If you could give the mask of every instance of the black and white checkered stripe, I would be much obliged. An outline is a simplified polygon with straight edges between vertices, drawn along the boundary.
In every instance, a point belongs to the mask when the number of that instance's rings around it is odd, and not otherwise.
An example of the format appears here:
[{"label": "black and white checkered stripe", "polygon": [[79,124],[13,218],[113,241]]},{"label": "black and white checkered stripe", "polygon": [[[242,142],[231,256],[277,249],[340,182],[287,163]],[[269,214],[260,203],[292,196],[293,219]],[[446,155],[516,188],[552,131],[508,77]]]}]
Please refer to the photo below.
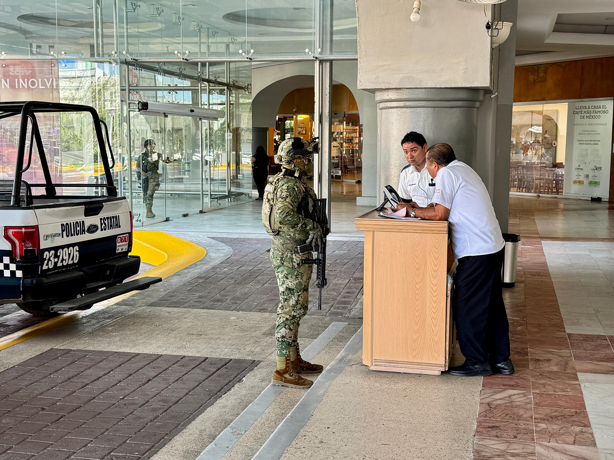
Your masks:
[{"label": "black and white checkered stripe", "polygon": [[16,264],[10,262],[10,258],[5,256],[4,256],[0,265],[0,276],[7,278],[23,278],[22,270],[17,270]]}]

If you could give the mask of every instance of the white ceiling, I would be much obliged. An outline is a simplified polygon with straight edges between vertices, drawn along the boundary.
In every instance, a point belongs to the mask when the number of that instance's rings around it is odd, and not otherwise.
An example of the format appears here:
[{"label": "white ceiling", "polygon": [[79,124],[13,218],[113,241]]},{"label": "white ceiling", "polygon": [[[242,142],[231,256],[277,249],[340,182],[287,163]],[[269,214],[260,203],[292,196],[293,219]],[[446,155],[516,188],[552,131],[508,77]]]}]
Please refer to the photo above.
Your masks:
[{"label": "white ceiling", "polygon": [[[614,56],[614,34],[602,31],[569,27],[557,27],[557,30],[567,30],[558,32],[554,30],[557,19],[559,24],[576,25],[614,25],[614,0],[519,0],[517,27],[517,65],[527,65],[541,63],[597,57]],[[582,30],[592,33],[577,33]]]},{"label": "white ceiling", "polygon": [[[130,52],[148,56],[174,56],[174,49],[189,50],[195,55],[198,42],[197,25],[210,30],[211,43],[231,43],[230,55],[236,56],[240,48],[254,49],[257,55],[286,54],[301,54],[306,48],[313,49],[313,31],[310,26],[318,0],[127,0],[128,4],[136,7],[128,13],[130,44]],[[614,0],[518,0],[517,39],[517,64],[522,65],[614,55],[614,33],[609,32],[614,28]],[[91,22],[92,12],[92,0],[0,0],[0,48],[9,50],[9,54],[26,52],[28,43],[42,44],[44,54],[48,45],[57,43],[55,51],[68,53],[79,46],[82,53],[87,57],[93,33]],[[351,0],[335,0],[335,52],[356,54],[355,2]],[[105,55],[113,49],[111,0],[103,0],[106,36]],[[120,23],[119,53],[125,48],[123,41],[123,28]],[[428,1],[423,4],[424,14],[428,14]],[[177,16],[182,16],[182,25],[177,24]]]}]

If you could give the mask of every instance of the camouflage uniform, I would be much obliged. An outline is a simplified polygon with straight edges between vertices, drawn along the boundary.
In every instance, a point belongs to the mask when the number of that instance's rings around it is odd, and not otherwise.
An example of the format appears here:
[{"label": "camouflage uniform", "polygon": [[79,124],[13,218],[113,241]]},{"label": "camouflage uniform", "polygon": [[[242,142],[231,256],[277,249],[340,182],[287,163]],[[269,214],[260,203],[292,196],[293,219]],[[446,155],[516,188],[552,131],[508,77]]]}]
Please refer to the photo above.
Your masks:
[{"label": "camouflage uniform", "polygon": [[142,181],[143,201],[145,205],[150,207],[153,206],[154,193],[160,188],[159,173],[158,174],[159,160],[151,161],[149,152],[146,149],[141,156],[141,171],[146,173],[151,172],[152,174],[148,176],[146,175],[142,175]]},{"label": "camouflage uniform", "polygon": [[298,178],[288,174],[285,169],[269,181],[273,184],[277,183],[274,189],[274,198],[268,195],[270,191],[265,192],[265,199],[274,199],[276,203],[275,216],[279,231],[273,238],[270,256],[276,276],[280,293],[280,303],[278,307],[275,334],[277,346],[277,356],[286,356],[289,352],[290,348],[298,346],[298,332],[300,320],[306,315],[308,308],[308,297],[309,285],[312,274],[312,264],[302,264],[302,260],[311,258],[311,252],[302,255],[297,251],[297,246],[305,244],[311,232],[317,225],[310,217],[313,209],[316,197],[314,192],[305,182],[303,178]]}]

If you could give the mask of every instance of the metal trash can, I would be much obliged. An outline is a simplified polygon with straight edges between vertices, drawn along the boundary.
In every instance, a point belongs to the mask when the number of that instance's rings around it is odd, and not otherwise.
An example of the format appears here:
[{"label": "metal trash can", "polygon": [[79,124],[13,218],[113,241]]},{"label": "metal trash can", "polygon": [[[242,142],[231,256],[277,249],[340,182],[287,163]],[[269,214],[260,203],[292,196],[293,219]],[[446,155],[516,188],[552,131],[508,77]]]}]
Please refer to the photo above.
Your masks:
[{"label": "metal trash can", "polygon": [[517,234],[503,233],[503,237],[505,242],[505,249],[504,260],[502,270],[502,283],[504,288],[511,288],[515,286],[516,271],[518,250],[520,242],[520,235]]}]

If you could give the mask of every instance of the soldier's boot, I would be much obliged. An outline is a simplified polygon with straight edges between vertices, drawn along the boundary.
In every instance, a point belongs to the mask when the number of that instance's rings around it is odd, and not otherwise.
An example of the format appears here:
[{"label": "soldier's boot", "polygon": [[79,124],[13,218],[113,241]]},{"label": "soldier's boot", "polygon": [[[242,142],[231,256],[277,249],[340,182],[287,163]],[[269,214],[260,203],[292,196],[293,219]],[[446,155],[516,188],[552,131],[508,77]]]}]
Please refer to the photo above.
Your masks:
[{"label": "soldier's boot", "polygon": [[282,386],[286,386],[292,388],[302,389],[306,389],[312,386],[313,382],[300,376],[293,371],[291,367],[290,361],[290,357],[291,356],[287,355],[285,361],[285,369],[279,369],[274,371],[272,379],[272,383],[276,385]]},{"label": "soldier's boot", "polygon": [[296,347],[296,359],[291,360],[290,364],[293,371],[299,374],[320,374],[323,370],[323,366],[318,364],[313,364],[307,361],[303,360],[300,354],[300,350],[298,344]]},{"label": "soldier's boot", "polygon": [[148,218],[152,218],[156,217],[152,210],[152,205],[147,205],[146,208],[146,217]]}]

